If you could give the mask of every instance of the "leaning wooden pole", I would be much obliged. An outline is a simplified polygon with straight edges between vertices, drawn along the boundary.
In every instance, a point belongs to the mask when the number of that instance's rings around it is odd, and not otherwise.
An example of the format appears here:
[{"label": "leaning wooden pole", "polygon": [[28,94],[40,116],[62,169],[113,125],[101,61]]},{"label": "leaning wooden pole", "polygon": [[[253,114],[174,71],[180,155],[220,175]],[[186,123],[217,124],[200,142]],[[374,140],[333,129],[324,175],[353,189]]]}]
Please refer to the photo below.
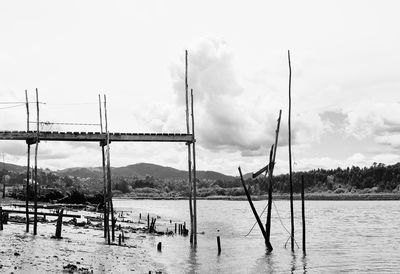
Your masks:
[{"label": "leaning wooden pole", "polygon": [[104,94],[104,102],[105,122],[105,126],[107,137],[106,141],[107,145],[107,172],[108,190],[107,188],[108,195],[109,207],[109,211],[111,211],[111,219],[112,237],[112,241],[115,241],[115,226],[114,215],[112,197],[112,184],[111,177],[110,156],[110,141],[108,129],[107,107],[106,104],[106,97]]},{"label": "leaning wooden pole", "polygon": [[273,188],[272,183],[272,171],[273,155],[274,145],[272,145],[270,151],[268,170],[268,202],[267,213],[266,228],[266,232],[267,240],[270,241],[271,221],[272,201],[272,194]]},{"label": "leaning wooden pole", "polygon": [[240,174],[240,178],[246,195],[251,208],[254,215],[262,233],[264,237],[265,241],[265,243],[269,252],[271,252],[273,249],[271,244],[267,239],[267,237],[266,232],[258,214],[254,206],[249,193],[245,184],[240,166],[238,169]]},{"label": "leaning wooden pole", "polygon": [[[26,199],[26,232],[29,232],[29,192],[30,172],[30,142],[31,141],[27,140],[27,167],[26,186],[26,193],[25,191]],[[27,132],[29,132],[29,107],[28,94],[26,89],[25,91],[26,102],[27,118]]]},{"label": "leaning wooden pole", "polygon": [[191,106],[192,126],[192,132],[193,160],[193,207],[194,211],[193,212],[194,240],[194,244],[197,245],[197,185],[196,178],[197,180],[196,173],[196,156],[195,141],[196,143],[195,135],[194,116],[193,89],[191,89]]},{"label": "leaning wooden pole", "polygon": [[292,163],[291,142],[291,65],[290,56],[290,52],[288,49],[288,53],[289,75],[289,101],[288,122],[288,134],[289,160],[289,174],[290,196],[290,201],[291,223],[291,249],[293,253],[294,251],[294,220],[293,199],[293,191],[292,170]]},{"label": "leaning wooden pole", "polygon": [[269,181],[268,200],[268,204],[267,223],[267,235],[269,240],[270,234],[271,219],[272,201],[273,180],[273,171],[275,166],[276,152],[278,144],[279,136],[280,124],[282,111],[280,109],[279,114],[279,116],[277,122],[277,126],[275,134],[275,142],[273,146],[271,147],[270,156],[268,167],[268,177]]},{"label": "leaning wooden pole", "polygon": [[304,177],[302,174],[301,179],[301,192],[302,210],[302,230],[303,234],[302,241],[302,246],[303,254],[306,255],[306,232],[305,215],[305,205],[304,188]]},{"label": "leaning wooden pole", "polygon": [[270,153],[268,168],[267,173],[268,171],[268,205],[267,218],[266,229],[268,240],[270,239],[271,218],[272,202],[273,180],[273,173],[275,165],[276,153],[277,148],[278,144],[279,136],[280,125],[282,110],[279,111],[279,116],[277,122],[277,127],[275,133],[275,140],[274,144],[271,148]]},{"label": "leaning wooden pole", "polygon": [[[192,184],[192,166],[191,159],[192,155],[191,150],[191,143],[189,142],[187,143],[188,151],[188,169],[189,191],[189,201],[190,221],[191,225],[190,234],[190,242],[193,243],[194,227],[194,218],[193,214],[192,195],[193,191]],[[189,119],[189,105],[188,84],[188,52],[189,51],[185,50],[185,87],[186,109],[186,118],[187,134],[190,134]]]},{"label": "leaning wooden pole", "polygon": [[39,105],[38,94],[38,90],[36,87],[36,101],[37,115],[37,119],[36,123],[37,127],[36,136],[35,157],[34,177],[35,178],[34,191],[34,235],[37,235],[37,189],[38,185],[37,168],[37,156],[38,152],[39,136]]},{"label": "leaning wooden pole", "polygon": [[[108,225],[107,196],[106,174],[105,161],[105,153],[104,146],[106,142],[105,141],[100,142],[100,144],[102,151],[102,160],[103,180],[103,211],[104,219],[103,217],[104,225],[103,223],[104,234],[104,238],[107,238]],[[102,116],[101,103],[101,98],[99,93],[98,97],[99,101],[99,105],[100,125],[100,129],[102,134],[104,133],[103,130],[102,120],[103,120]]]}]

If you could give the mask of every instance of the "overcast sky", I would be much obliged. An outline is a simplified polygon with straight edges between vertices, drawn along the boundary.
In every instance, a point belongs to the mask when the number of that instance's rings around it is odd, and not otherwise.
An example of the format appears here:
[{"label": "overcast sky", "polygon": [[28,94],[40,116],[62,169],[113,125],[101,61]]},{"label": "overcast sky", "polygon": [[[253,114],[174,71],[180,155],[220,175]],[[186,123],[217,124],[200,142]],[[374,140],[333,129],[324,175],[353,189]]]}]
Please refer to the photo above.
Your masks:
[{"label": "overcast sky", "polygon": [[[293,111],[292,119],[294,171],[355,165],[368,166],[375,162],[390,164],[400,161],[400,22],[399,1],[101,1],[1,1],[0,6],[0,102],[25,101],[24,89],[28,89],[30,101],[35,101],[35,88],[39,88],[40,111],[40,120],[54,122],[99,123],[98,94],[107,94],[109,131],[134,132],[185,132],[184,49],[189,51],[189,87],[194,89],[195,104],[198,169],[219,171],[237,176],[237,165],[246,173],[255,171],[267,163],[268,151],[273,142],[279,108],[283,112],[277,159],[276,173],[283,173],[288,171],[287,121],[288,111],[288,71],[287,50],[291,50]],[[111,162],[113,166],[123,166],[140,162],[148,162],[183,169],[187,166],[187,147],[183,144],[111,143]],[[39,148],[39,166],[60,169],[68,167],[101,165],[101,152],[98,144],[41,142]],[[0,130],[26,130],[25,105],[8,105],[0,104]],[[7,162],[24,165],[26,161],[26,144],[22,142],[0,141],[0,149]],[[41,130],[99,131],[99,126],[80,126],[46,125]],[[33,109],[31,121],[36,120]]]}]

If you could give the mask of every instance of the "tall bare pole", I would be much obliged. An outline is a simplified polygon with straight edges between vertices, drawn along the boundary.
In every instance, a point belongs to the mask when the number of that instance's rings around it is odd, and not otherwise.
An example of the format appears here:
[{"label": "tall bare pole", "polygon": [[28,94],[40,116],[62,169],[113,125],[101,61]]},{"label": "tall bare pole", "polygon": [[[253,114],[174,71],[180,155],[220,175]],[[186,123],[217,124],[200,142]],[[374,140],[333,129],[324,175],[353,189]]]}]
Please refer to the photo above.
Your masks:
[{"label": "tall bare pole", "polygon": [[294,221],[293,200],[293,191],[292,170],[292,164],[291,143],[291,65],[290,56],[290,52],[288,49],[288,53],[289,75],[289,103],[288,124],[288,130],[289,138],[288,136],[289,157],[289,174],[290,196],[290,201],[291,221],[291,249],[293,253],[294,251]]},{"label": "tall bare pole", "polygon": [[193,93],[193,89],[191,89],[191,107],[192,127],[192,135],[193,141],[192,139],[193,151],[193,210],[194,208],[193,215],[193,222],[194,230],[193,228],[194,240],[194,245],[197,245],[197,197],[196,183],[197,185],[196,178],[196,158],[195,141],[196,143],[195,136],[194,115],[194,110]]},{"label": "tall bare pole", "polygon": [[[107,238],[107,231],[109,230],[108,225],[107,196],[106,177],[105,158],[105,153],[104,146],[105,142],[103,140],[100,144],[102,151],[102,159],[103,179],[103,204],[104,224],[104,238]],[[100,124],[100,128],[102,134],[103,132],[102,117],[101,102],[101,98],[99,93],[98,97],[99,101],[99,106]]]},{"label": "tall bare pole", "polygon": [[[30,143],[27,139],[27,168],[26,187],[26,232],[29,232],[29,191],[30,171]],[[29,104],[27,90],[25,90],[26,103],[27,117],[27,132],[29,132]]]},{"label": "tall bare pole", "polygon": [[105,128],[107,136],[106,140],[107,146],[107,175],[108,187],[107,191],[108,193],[109,209],[111,212],[111,217],[112,237],[112,241],[115,241],[115,229],[114,214],[113,210],[112,193],[111,178],[110,157],[110,148],[109,144],[110,142],[108,128],[107,107],[106,101],[106,97],[104,94],[104,103],[105,123]]},{"label": "tall bare pole", "polygon": [[[189,190],[189,202],[190,220],[191,224],[190,237],[190,242],[193,243],[194,229],[194,221],[193,215],[192,196],[193,189],[192,180],[192,176],[191,172],[192,168],[191,157],[192,157],[191,150],[191,143],[189,142],[187,143],[188,149],[188,168]],[[190,134],[189,119],[189,105],[188,84],[188,52],[189,51],[185,50],[185,86],[186,108],[186,116],[187,134]]]},{"label": "tall bare pole", "polygon": [[36,87],[36,98],[37,118],[37,123],[36,121],[37,126],[36,137],[35,156],[34,179],[35,177],[34,194],[34,235],[37,235],[37,189],[38,185],[37,168],[37,159],[39,140],[39,105],[38,94],[38,90]]},{"label": "tall bare pole", "polygon": [[302,174],[301,179],[301,192],[302,210],[302,230],[303,234],[302,241],[302,246],[304,257],[306,254],[306,231],[305,214],[305,208],[304,185],[304,177]]}]

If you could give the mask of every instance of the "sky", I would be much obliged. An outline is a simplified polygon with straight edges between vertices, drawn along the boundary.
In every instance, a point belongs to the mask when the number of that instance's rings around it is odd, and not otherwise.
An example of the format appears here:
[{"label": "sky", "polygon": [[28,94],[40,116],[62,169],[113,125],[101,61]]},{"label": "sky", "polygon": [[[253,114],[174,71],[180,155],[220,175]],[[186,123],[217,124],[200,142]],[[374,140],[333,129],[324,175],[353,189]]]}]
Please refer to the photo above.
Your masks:
[{"label": "sky", "polygon": [[[24,102],[26,89],[31,102],[35,101],[35,88],[39,89],[40,121],[49,123],[41,126],[41,130],[60,131],[99,131],[99,125],[59,125],[51,123],[99,124],[98,94],[107,95],[108,127],[111,132],[186,132],[185,108],[184,57],[188,49],[188,87],[194,90],[194,101],[197,169],[212,170],[238,176],[237,167],[241,166],[244,173],[257,171],[267,163],[270,147],[274,142],[278,113],[282,109],[282,117],[275,173],[288,173],[288,50],[290,50],[292,70],[292,147],[294,171],[353,166],[371,166],[374,162],[388,164],[400,162],[400,26],[399,1],[98,1],[20,1],[0,2],[0,130],[26,130],[26,108],[22,103],[4,104],[8,102]],[[187,146],[179,143],[111,143],[111,164],[116,167],[145,162],[182,169],[187,169]],[[89,167],[102,165],[99,143],[40,142],[38,167],[54,169],[82,166]],[[7,162],[26,166],[26,146],[24,142],[0,141],[0,151]],[[30,104],[30,121],[36,120],[35,104]]]}]

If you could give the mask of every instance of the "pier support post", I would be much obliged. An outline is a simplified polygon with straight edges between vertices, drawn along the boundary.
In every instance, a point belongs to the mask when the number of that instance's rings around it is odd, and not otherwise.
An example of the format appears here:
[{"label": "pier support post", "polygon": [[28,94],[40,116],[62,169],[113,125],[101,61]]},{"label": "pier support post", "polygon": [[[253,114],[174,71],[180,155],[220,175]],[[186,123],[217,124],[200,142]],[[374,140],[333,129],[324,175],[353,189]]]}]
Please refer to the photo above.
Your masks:
[{"label": "pier support post", "polygon": [[58,213],[58,217],[56,227],[55,239],[56,238],[60,239],[61,238],[62,230],[62,223],[63,213],[64,209],[60,209]]}]

